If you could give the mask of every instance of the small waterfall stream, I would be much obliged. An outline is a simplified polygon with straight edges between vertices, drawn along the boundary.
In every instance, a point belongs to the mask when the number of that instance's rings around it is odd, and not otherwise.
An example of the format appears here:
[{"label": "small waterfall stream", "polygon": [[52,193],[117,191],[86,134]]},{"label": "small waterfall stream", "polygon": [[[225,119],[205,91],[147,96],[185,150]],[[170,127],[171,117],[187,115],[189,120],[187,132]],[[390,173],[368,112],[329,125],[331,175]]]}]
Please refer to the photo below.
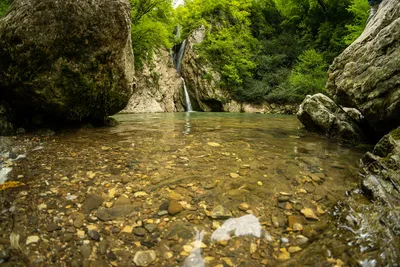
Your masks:
[{"label": "small waterfall stream", "polygon": [[185,82],[184,78],[181,77],[183,83],[185,96],[186,103],[186,107],[187,111],[186,109],[187,112],[191,112],[193,111],[190,99],[187,88]]},{"label": "small waterfall stream", "polygon": [[[181,76],[181,69],[182,59],[183,57],[186,44],[186,40],[185,39],[182,43],[176,58],[175,65],[177,71]],[[191,112],[193,111],[189,95],[185,82],[184,78],[182,76],[181,78],[183,82],[184,91],[186,104],[186,110],[187,112]]]}]

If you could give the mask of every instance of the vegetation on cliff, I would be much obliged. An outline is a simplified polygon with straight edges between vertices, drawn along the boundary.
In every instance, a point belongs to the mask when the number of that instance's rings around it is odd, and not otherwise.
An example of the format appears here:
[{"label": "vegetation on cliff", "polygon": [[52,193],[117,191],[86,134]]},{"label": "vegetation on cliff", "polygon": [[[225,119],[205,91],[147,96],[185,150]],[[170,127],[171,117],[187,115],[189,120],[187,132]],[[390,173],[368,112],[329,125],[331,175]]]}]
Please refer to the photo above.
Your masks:
[{"label": "vegetation on cliff", "polygon": [[9,0],[0,0],[0,17],[2,17],[5,13],[7,10],[9,6]]},{"label": "vegetation on cliff", "polygon": [[327,68],[336,56],[352,41],[361,33],[364,27],[368,12],[368,3],[364,0],[287,0],[239,0],[234,1],[226,0],[190,0],[182,7],[178,8],[178,19],[183,28],[183,39],[201,25],[205,25],[208,30],[205,40],[197,47],[200,58],[212,63],[214,68],[222,74],[222,84],[237,100],[252,102],[266,100],[290,102],[301,101],[306,94],[322,92],[324,88]]}]

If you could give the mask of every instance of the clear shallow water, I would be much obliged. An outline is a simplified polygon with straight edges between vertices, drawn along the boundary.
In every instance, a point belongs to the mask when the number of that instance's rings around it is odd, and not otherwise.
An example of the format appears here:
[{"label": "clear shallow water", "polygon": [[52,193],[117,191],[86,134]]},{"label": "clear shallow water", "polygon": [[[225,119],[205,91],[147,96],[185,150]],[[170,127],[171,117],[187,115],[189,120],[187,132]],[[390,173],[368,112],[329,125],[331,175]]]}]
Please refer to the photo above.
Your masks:
[{"label": "clear shallow water", "polygon": [[[22,175],[28,187],[20,189],[18,219],[21,226],[13,226],[5,221],[1,225],[4,237],[15,231],[25,233],[24,238],[35,233],[48,242],[27,245],[25,253],[28,262],[35,255],[47,264],[56,256],[58,266],[68,266],[71,260],[83,260],[82,245],[88,245],[92,252],[89,260],[98,260],[121,266],[133,266],[133,258],[136,252],[150,249],[156,252],[155,266],[196,266],[233,266],[296,265],[324,263],[334,265],[342,261],[346,264],[357,264],[359,255],[341,255],[343,251],[331,247],[346,247],[348,242],[336,232],[335,219],[331,216],[338,201],[346,199],[346,191],[358,186],[358,161],[365,152],[303,130],[295,116],[250,114],[204,113],[177,113],[173,114],[126,114],[114,116],[120,123],[117,127],[85,130],[48,137],[35,139],[33,146],[42,145],[43,149],[28,153],[26,161],[14,167],[10,178]],[[82,228],[74,226],[74,212],[80,212],[90,193],[103,197],[103,209],[111,209],[121,197],[128,199],[128,205],[133,207],[130,213],[106,222],[97,216],[97,208],[85,216]],[[177,200],[184,209],[172,217],[162,211],[171,199]],[[97,229],[101,237],[99,241],[89,238],[88,229]],[[61,229],[49,232],[45,229],[50,222],[56,222]],[[231,233],[229,240],[217,240],[211,235],[222,232],[226,236]],[[148,225],[155,228],[136,235],[134,230]],[[100,244],[104,239],[107,244],[107,253],[100,253]],[[235,238],[234,232],[250,234]],[[36,223],[30,223],[33,209]],[[304,244],[298,241],[304,237],[308,239]],[[250,219],[249,225],[240,217]],[[256,235],[250,233],[251,229],[257,229]],[[223,207],[222,216],[217,209]]]}]

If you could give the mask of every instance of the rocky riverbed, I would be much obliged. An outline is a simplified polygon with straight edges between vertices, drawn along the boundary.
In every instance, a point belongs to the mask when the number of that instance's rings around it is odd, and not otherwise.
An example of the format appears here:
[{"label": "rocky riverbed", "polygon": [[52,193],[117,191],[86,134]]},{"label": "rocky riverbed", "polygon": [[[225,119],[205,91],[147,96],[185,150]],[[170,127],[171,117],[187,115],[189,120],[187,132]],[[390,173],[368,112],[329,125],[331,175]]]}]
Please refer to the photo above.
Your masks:
[{"label": "rocky riverbed", "polygon": [[345,199],[347,191],[358,186],[358,160],[364,152],[297,129],[299,124],[294,117],[257,115],[158,114],[154,115],[121,115],[116,117],[122,123],[114,128],[88,129],[51,135],[26,135],[13,138],[11,153],[1,155],[2,167],[12,168],[7,181],[20,182],[19,186],[0,191],[0,266],[265,266],[286,265],[291,266],[320,263],[326,266],[353,265],[366,258],[359,250],[357,244],[349,246],[347,239],[352,232],[337,227],[337,203]]}]

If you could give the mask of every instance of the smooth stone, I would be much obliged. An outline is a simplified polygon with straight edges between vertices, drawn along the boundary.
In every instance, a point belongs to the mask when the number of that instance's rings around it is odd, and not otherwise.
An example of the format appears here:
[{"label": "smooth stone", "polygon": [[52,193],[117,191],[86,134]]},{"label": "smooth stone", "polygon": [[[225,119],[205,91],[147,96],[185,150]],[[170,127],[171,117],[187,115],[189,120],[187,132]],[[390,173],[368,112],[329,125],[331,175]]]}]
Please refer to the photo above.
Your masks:
[{"label": "smooth stone", "polygon": [[169,202],[170,201],[165,201],[160,205],[159,210],[160,211],[167,211],[168,210]]},{"label": "smooth stone", "polygon": [[130,205],[131,205],[131,201],[129,200],[130,199],[124,196],[122,196],[120,197],[114,202],[114,206]]},{"label": "smooth stone", "polygon": [[104,239],[100,242],[99,246],[99,250],[100,254],[104,255],[107,251],[109,245],[108,244],[107,240],[105,239]]},{"label": "smooth stone", "polygon": [[103,221],[108,221],[113,220],[119,218],[124,218],[130,215],[130,214],[136,210],[135,206],[131,205],[124,205],[120,206],[115,206],[111,208],[99,208],[96,214],[97,218]]},{"label": "smooth stone", "polygon": [[310,208],[305,208],[301,210],[301,212],[306,218],[315,220],[319,220],[319,218],[315,215],[314,211]]},{"label": "smooth stone", "polygon": [[96,230],[91,230],[87,232],[89,233],[88,234],[91,239],[98,241],[100,240],[100,235],[98,231]]},{"label": "smooth stone", "polygon": [[156,254],[154,250],[149,250],[147,251],[138,251],[134,256],[134,260],[133,258],[134,263],[138,266],[142,266],[144,267],[148,266],[156,260]]},{"label": "smooth stone", "polygon": [[110,251],[112,252],[107,253],[106,256],[108,259],[112,261],[117,260],[117,257],[114,252]]},{"label": "smooth stone", "polygon": [[74,220],[73,223],[74,227],[78,229],[82,227],[83,225],[83,220],[79,218],[78,218]]},{"label": "smooth stone", "polygon": [[81,256],[82,255],[84,259],[89,259],[90,256],[92,252],[92,247],[91,249],[90,245],[84,244],[80,247]]},{"label": "smooth stone", "polygon": [[104,201],[103,200],[99,195],[93,194],[89,194],[91,195],[88,195],[85,201],[82,206],[82,212],[86,214],[91,212],[91,211],[100,207]]},{"label": "smooth stone", "polygon": [[26,245],[33,244],[31,243],[36,243],[40,240],[39,236],[29,236],[26,241]]},{"label": "smooth stone", "polygon": [[289,217],[288,215],[288,226],[293,229],[294,224],[304,224],[305,222],[304,218],[301,216],[294,215],[290,215]]},{"label": "smooth stone", "polygon": [[246,211],[250,209],[250,205],[246,203],[241,203],[239,206],[239,210],[244,211]]},{"label": "smooth stone", "polygon": [[278,199],[279,202],[285,202],[289,200],[290,198],[290,196],[279,196]]},{"label": "smooth stone", "polygon": [[182,205],[177,201],[176,200],[172,200],[169,202],[168,209],[168,213],[173,216],[174,215],[175,215],[181,212],[183,209]]},{"label": "smooth stone", "polygon": [[300,235],[296,236],[292,241],[291,244],[295,246],[300,246],[305,244],[308,243],[309,239],[306,237],[302,235]]},{"label": "smooth stone", "polygon": [[210,216],[215,219],[224,219],[231,218],[232,216],[232,214],[230,210],[225,207],[221,205],[217,205],[212,211]]},{"label": "smooth stone", "polygon": [[146,233],[146,229],[141,227],[138,227],[133,229],[133,233],[137,236],[141,236],[139,237],[145,236],[147,232]]},{"label": "smooth stone", "polygon": [[53,232],[54,231],[59,230],[62,228],[55,223],[51,223],[46,226],[46,230],[49,232]]},{"label": "smooth stone", "polygon": [[152,233],[156,230],[156,226],[153,224],[146,224],[144,228],[150,233]]},{"label": "smooth stone", "polygon": [[168,211],[167,210],[164,210],[160,211],[157,213],[159,216],[163,216],[168,214]]},{"label": "smooth stone", "polygon": [[231,178],[238,178],[240,175],[236,173],[231,173],[229,174]]}]

